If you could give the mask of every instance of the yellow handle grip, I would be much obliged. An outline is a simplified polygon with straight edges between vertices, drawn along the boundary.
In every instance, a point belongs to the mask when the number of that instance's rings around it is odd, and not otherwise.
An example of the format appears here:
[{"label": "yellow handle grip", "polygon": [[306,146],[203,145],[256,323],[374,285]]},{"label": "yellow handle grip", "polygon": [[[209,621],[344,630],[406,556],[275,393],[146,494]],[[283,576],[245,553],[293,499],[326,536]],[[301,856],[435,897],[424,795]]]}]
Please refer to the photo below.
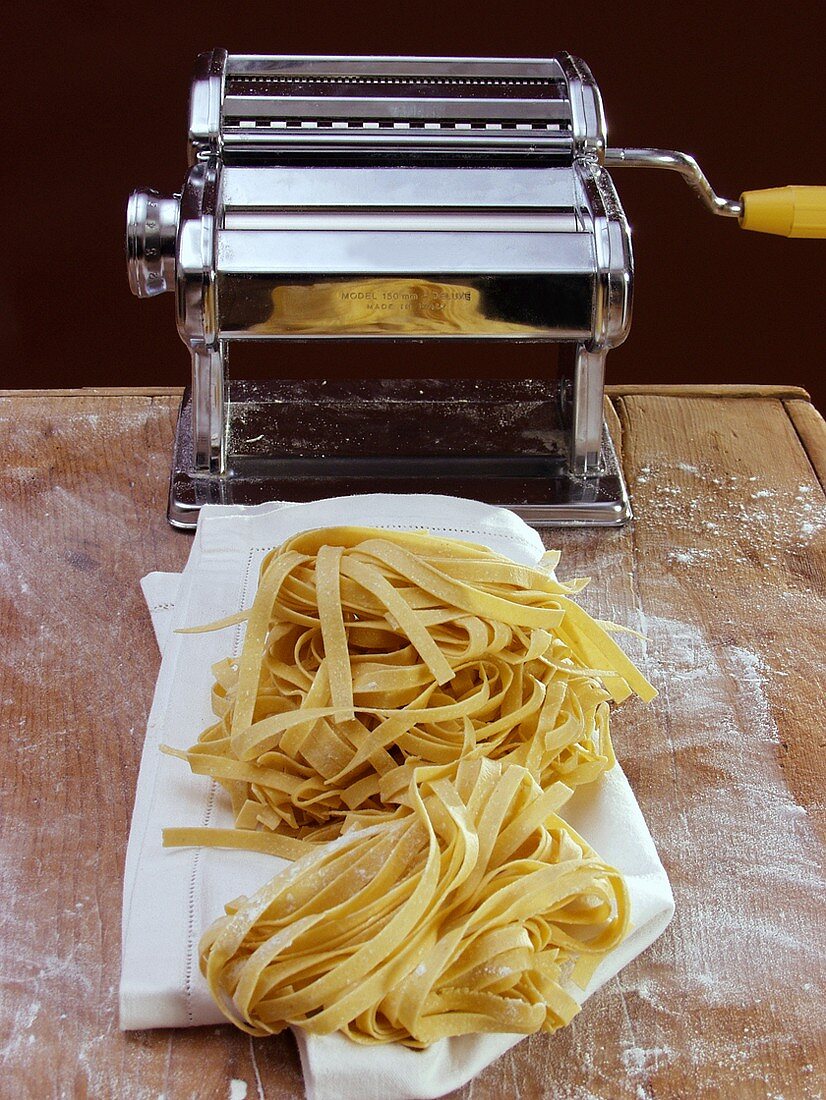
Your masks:
[{"label": "yellow handle grip", "polygon": [[738,220],[742,228],[761,232],[801,238],[826,238],[826,186],[787,186],[777,188],[745,192],[740,196],[744,211]]}]

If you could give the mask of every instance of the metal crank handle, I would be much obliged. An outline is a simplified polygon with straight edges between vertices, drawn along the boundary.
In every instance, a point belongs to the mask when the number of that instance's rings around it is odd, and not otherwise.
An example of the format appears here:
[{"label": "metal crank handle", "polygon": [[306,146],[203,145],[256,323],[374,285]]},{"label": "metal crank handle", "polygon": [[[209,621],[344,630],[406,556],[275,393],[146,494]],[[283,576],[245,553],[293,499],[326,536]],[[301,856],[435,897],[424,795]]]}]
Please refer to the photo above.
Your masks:
[{"label": "metal crank handle", "polygon": [[695,159],[688,154],[678,151],[643,148],[607,148],[604,157],[604,164],[609,167],[627,166],[661,168],[678,172],[695,193],[713,213],[728,217],[737,217],[742,228],[754,231],[801,238],[826,238],[826,186],[791,186],[744,192],[738,200],[725,199],[716,194]]}]

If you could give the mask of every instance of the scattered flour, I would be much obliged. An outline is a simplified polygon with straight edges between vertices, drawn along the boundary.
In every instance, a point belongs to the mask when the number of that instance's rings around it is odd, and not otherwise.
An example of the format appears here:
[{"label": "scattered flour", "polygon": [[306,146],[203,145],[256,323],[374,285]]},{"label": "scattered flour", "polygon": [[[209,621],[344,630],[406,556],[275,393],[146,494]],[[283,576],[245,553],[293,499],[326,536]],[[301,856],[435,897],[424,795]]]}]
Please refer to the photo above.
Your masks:
[{"label": "scattered flour", "polygon": [[[672,876],[678,910],[671,931],[617,977],[615,998],[624,1006],[636,999],[639,1016],[687,1019],[686,1042],[676,1049],[638,1045],[631,1034],[621,1059],[630,1082],[638,1082],[646,1097],[660,1095],[653,1082],[659,1069],[693,1071],[719,1063],[756,1082],[766,1070],[765,1052],[771,1048],[775,1061],[794,1035],[796,1042],[815,1043],[823,1012],[814,989],[824,985],[823,934],[816,901],[826,890],[821,844],[810,817],[788,792],[779,761],[781,745],[769,698],[769,682],[763,657],[751,649],[713,639],[694,624],[640,613],[635,626],[648,637],[641,654],[634,654],[661,694],[655,728],[637,712],[622,717],[616,748],[633,782],[638,775],[646,791],[658,791],[643,808],[667,870],[679,867],[679,876]],[[785,900],[802,892],[810,896],[808,911]],[[702,1012],[705,1026],[695,1034],[689,1023],[693,1012]],[[813,676],[823,669],[823,656],[811,655]],[[690,782],[695,793],[688,806],[680,791]],[[697,1096],[713,1082],[697,1080]],[[716,1014],[721,1021],[718,1030],[710,1025]],[[801,1091],[813,1100],[817,1092]]]},{"label": "scattered flour", "polygon": [[[549,540],[562,548],[562,577],[577,567],[595,578],[582,600],[591,613],[638,629],[647,640],[622,635],[621,643],[661,693],[651,706],[624,705],[611,721],[617,755],[632,783],[675,891],[676,915],[668,931],[589,1002],[584,1014],[552,1039],[546,1064],[547,1094],[565,1100],[718,1095],[721,1076],[742,1081],[742,1096],[781,1096],[794,1080],[796,1100],[823,1100],[822,1083],[800,1065],[821,1043],[823,1012],[819,991],[826,987],[826,940],[821,916],[826,874],[815,818],[790,791],[782,764],[786,747],[773,710],[785,685],[799,676],[803,658],[807,680],[826,683],[826,650],[800,650],[800,631],[826,612],[826,603],[809,568],[808,541],[826,531],[826,509],[818,490],[806,484],[784,495],[752,478],[706,475],[729,488],[728,502],[713,517],[698,502],[703,474],[683,470],[696,485],[681,492],[654,493],[654,484],[675,479],[651,461],[636,483],[650,479],[645,516],[639,517],[637,534],[660,543],[673,572],[647,570],[643,554],[628,573],[628,551],[587,534]],[[735,575],[741,584],[733,610],[730,599],[709,600],[708,589],[728,584]],[[581,1065],[589,1089],[567,1084],[565,1065]],[[764,584],[760,571],[773,562],[772,583]],[[735,573],[725,568],[731,556],[745,567]],[[759,520],[745,523],[748,507],[761,513]],[[603,1028],[613,1036],[610,1045],[599,1042]]]},{"label": "scattered flour", "polygon": [[[683,462],[668,465],[651,463],[641,466],[631,486],[652,484],[659,486],[647,501],[647,522],[666,527],[669,544],[668,560],[675,567],[692,566],[723,567],[729,560],[741,565],[753,565],[758,556],[766,563],[775,563],[826,534],[826,504],[816,486],[804,483],[791,488],[757,487],[758,477],[722,473]],[[704,486],[714,488],[717,511],[713,519],[702,518]],[[685,475],[675,483],[674,470]]]},{"label": "scattered flour", "polygon": [[632,1079],[637,1077],[642,1073],[658,1068],[660,1062],[669,1060],[674,1054],[666,1048],[656,1047],[645,1049],[638,1046],[630,1046],[623,1051],[622,1058],[624,1067]]}]

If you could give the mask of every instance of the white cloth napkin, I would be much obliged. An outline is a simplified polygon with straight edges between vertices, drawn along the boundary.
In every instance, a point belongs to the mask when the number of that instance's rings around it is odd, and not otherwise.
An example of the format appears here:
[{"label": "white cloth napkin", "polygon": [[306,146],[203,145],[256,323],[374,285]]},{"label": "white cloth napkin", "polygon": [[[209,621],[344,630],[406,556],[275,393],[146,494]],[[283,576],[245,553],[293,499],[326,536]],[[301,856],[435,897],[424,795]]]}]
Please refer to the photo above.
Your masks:
[{"label": "white cloth napkin", "polygon": [[[120,1024],[123,1029],[204,1025],[223,1021],[198,970],[197,943],[203,929],[223,912],[224,902],[253,891],[283,867],[283,861],[262,854],[214,849],[162,849],[160,832],[164,826],[231,826],[229,802],[216,784],[192,775],[183,762],[160,754],[159,743],[187,748],[210,721],[211,664],[230,653],[239,653],[242,627],[195,635],[174,634],[176,628],[204,623],[248,607],[254,595],[260,562],[267,551],[301,530],[338,525],[366,525],[399,530],[427,528],[435,534],[481,542],[521,563],[534,563],[544,551],[538,534],[509,511],[466,500],[428,495],[401,496],[376,494],[326,500],[305,504],[270,504],[254,507],[206,506],[201,513],[191,553],[183,574],[151,573],[141,582],[163,656],[143,752],[127,855],[124,888]],[[514,1034],[474,1035],[444,1040],[419,1053],[396,1045],[362,1047],[339,1035],[316,1038],[296,1029],[308,1100],[425,1100],[457,1089],[522,1038]],[[631,900],[632,933],[599,966],[585,992],[572,991],[582,1002],[662,934],[675,909],[669,883],[636,800],[619,765],[598,782],[578,791],[562,810],[565,817],[627,879]]]}]

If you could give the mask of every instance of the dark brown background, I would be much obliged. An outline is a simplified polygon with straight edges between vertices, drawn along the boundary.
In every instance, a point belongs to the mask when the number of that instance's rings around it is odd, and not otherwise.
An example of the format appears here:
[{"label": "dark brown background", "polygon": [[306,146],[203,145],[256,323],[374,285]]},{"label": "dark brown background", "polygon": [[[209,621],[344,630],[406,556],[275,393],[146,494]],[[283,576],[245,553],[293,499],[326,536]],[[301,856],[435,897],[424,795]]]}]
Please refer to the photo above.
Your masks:
[{"label": "dark brown background", "polygon": [[[127,194],[138,185],[178,191],[184,178],[187,91],[195,53],[220,44],[235,52],[458,54],[540,56],[565,48],[587,60],[603,92],[612,143],[682,148],[697,155],[719,193],[736,197],[741,190],[790,183],[826,183],[824,48],[826,18],[820,0],[791,5],[701,4],[468,3],[457,0],[351,0],[347,3],[86,5],[51,1],[11,15],[4,53],[5,139],[3,262],[0,271],[0,305],[7,352],[2,387],[180,384],[188,377],[188,357],[175,332],[172,296],[141,303],[127,291],[122,228]],[[709,216],[675,175],[620,169],[614,175],[634,231],[637,274],[634,324],[627,345],[609,355],[609,382],[779,382],[804,385],[825,408],[822,359],[826,241],[791,241],[741,232],[734,222]]]}]

